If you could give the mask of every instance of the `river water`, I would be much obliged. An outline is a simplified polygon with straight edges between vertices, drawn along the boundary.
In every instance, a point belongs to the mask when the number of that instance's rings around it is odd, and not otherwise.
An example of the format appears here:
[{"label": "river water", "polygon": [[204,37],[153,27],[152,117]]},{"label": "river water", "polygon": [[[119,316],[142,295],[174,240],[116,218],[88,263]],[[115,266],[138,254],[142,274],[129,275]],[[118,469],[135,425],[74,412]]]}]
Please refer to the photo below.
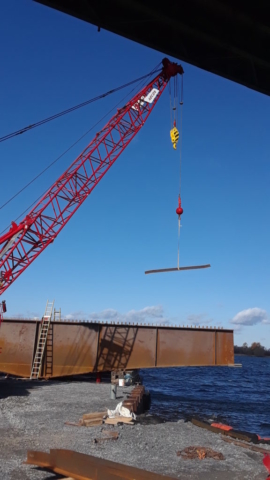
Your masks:
[{"label": "river water", "polygon": [[151,391],[152,404],[150,412],[161,417],[165,420],[174,420],[195,415],[201,418],[212,418],[216,416],[218,420],[230,425],[235,429],[247,431],[270,437],[270,357],[259,358],[243,356],[235,356],[235,363],[241,363],[243,368],[209,367],[199,367],[155,369],[141,370],[144,386]]}]

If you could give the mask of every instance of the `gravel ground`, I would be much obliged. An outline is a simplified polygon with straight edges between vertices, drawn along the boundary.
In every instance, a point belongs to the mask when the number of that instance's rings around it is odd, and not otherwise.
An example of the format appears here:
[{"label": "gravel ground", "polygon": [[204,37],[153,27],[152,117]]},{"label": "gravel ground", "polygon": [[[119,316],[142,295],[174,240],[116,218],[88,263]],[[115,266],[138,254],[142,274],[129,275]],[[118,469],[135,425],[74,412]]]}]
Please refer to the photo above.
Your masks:
[{"label": "gravel ground", "polygon": [[[117,403],[123,399],[128,389],[118,388],[116,400],[110,400],[110,385],[106,383],[97,384],[88,381],[46,382],[6,379],[1,378],[0,383],[0,479],[19,480],[48,480],[56,477],[52,474],[22,463],[26,458],[28,450],[36,450],[47,451],[51,448],[60,448],[69,449],[163,474],[186,480],[266,480],[267,474],[262,462],[262,455],[224,442],[220,436],[194,426],[181,420],[177,422],[158,423],[155,418],[148,415],[142,417],[142,422],[132,426],[109,427],[119,432],[119,439],[115,441],[108,441],[103,444],[93,444],[93,438],[101,436],[102,427],[76,427],[64,425],[66,421],[77,422],[84,413],[99,411],[115,407]],[[225,461],[207,460],[184,460],[177,456],[176,452],[186,447],[196,445],[209,447],[224,454]]]}]

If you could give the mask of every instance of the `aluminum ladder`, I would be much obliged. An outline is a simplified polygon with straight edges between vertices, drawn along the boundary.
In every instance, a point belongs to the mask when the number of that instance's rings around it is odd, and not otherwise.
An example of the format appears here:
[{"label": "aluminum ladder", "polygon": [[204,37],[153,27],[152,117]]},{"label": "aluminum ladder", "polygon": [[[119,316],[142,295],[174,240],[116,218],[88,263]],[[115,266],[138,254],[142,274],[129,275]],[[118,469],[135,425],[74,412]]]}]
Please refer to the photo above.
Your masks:
[{"label": "aluminum ladder", "polygon": [[41,322],[40,332],[38,340],[34,359],[32,367],[30,379],[38,379],[40,375],[42,364],[42,362],[45,350],[50,323],[52,318],[54,303],[54,301],[52,302],[47,301],[45,312],[43,318]]}]

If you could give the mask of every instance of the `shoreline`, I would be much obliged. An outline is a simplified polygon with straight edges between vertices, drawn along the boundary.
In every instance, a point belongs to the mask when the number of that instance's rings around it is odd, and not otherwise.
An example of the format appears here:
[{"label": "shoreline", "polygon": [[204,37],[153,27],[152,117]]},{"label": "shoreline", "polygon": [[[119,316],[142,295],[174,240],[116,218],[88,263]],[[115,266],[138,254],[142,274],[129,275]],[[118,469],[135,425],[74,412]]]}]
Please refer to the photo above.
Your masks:
[{"label": "shoreline", "polygon": [[241,353],[234,353],[235,356],[243,356],[253,358],[269,358],[270,360],[270,355],[260,355],[262,356],[258,355],[247,354]]},{"label": "shoreline", "polygon": [[[157,422],[151,415],[151,410],[140,417],[135,425],[122,425],[111,428],[119,432],[119,440],[102,444],[94,444],[94,438],[102,433],[102,427],[77,427],[65,425],[65,421],[76,422],[85,413],[100,411],[115,408],[116,404],[124,399],[130,387],[118,387],[116,400],[110,400],[110,383],[97,384],[89,381],[64,382],[48,381],[34,381],[7,379],[2,379],[0,385],[0,426],[1,430],[0,443],[0,471],[4,480],[44,480],[48,478],[48,473],[23,464],[27,455],[27,450],[49,451],[50,448],[60,448],[73,450],[170,476],[184,480],[251,480],[265,480],[267,474],[262,462],[262,455],[225,442],[220,435],[204,430],[184,420],[177,420],[173,422]],[[225,460],[219,461],[211,459],[199,460],[184,460],[177,456],[176,452],[189,446],[209,447],[224,455]],[[269,446],[263,445],[265,449],[270,451]]]}]

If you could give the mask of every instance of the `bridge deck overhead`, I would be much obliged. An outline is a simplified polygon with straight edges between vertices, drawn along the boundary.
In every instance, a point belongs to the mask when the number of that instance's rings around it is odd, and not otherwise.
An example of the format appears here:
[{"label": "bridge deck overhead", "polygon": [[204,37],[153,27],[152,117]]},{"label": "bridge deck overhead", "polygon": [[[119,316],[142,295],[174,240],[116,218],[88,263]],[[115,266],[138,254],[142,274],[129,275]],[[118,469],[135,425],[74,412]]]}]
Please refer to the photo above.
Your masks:
[{"label": "bridge deck overhead", "polygon": [[100,28],[113,32],[166,54],[231,80],[268,95],[270,94],[270,3],[266,0],[258,0],[254,2],[245,2],[241,0],[188,0],[168,3],[151,0],[105,0],[101,1],[95,0],[34,0],[40,3],[61,11],[95,25]]}]

